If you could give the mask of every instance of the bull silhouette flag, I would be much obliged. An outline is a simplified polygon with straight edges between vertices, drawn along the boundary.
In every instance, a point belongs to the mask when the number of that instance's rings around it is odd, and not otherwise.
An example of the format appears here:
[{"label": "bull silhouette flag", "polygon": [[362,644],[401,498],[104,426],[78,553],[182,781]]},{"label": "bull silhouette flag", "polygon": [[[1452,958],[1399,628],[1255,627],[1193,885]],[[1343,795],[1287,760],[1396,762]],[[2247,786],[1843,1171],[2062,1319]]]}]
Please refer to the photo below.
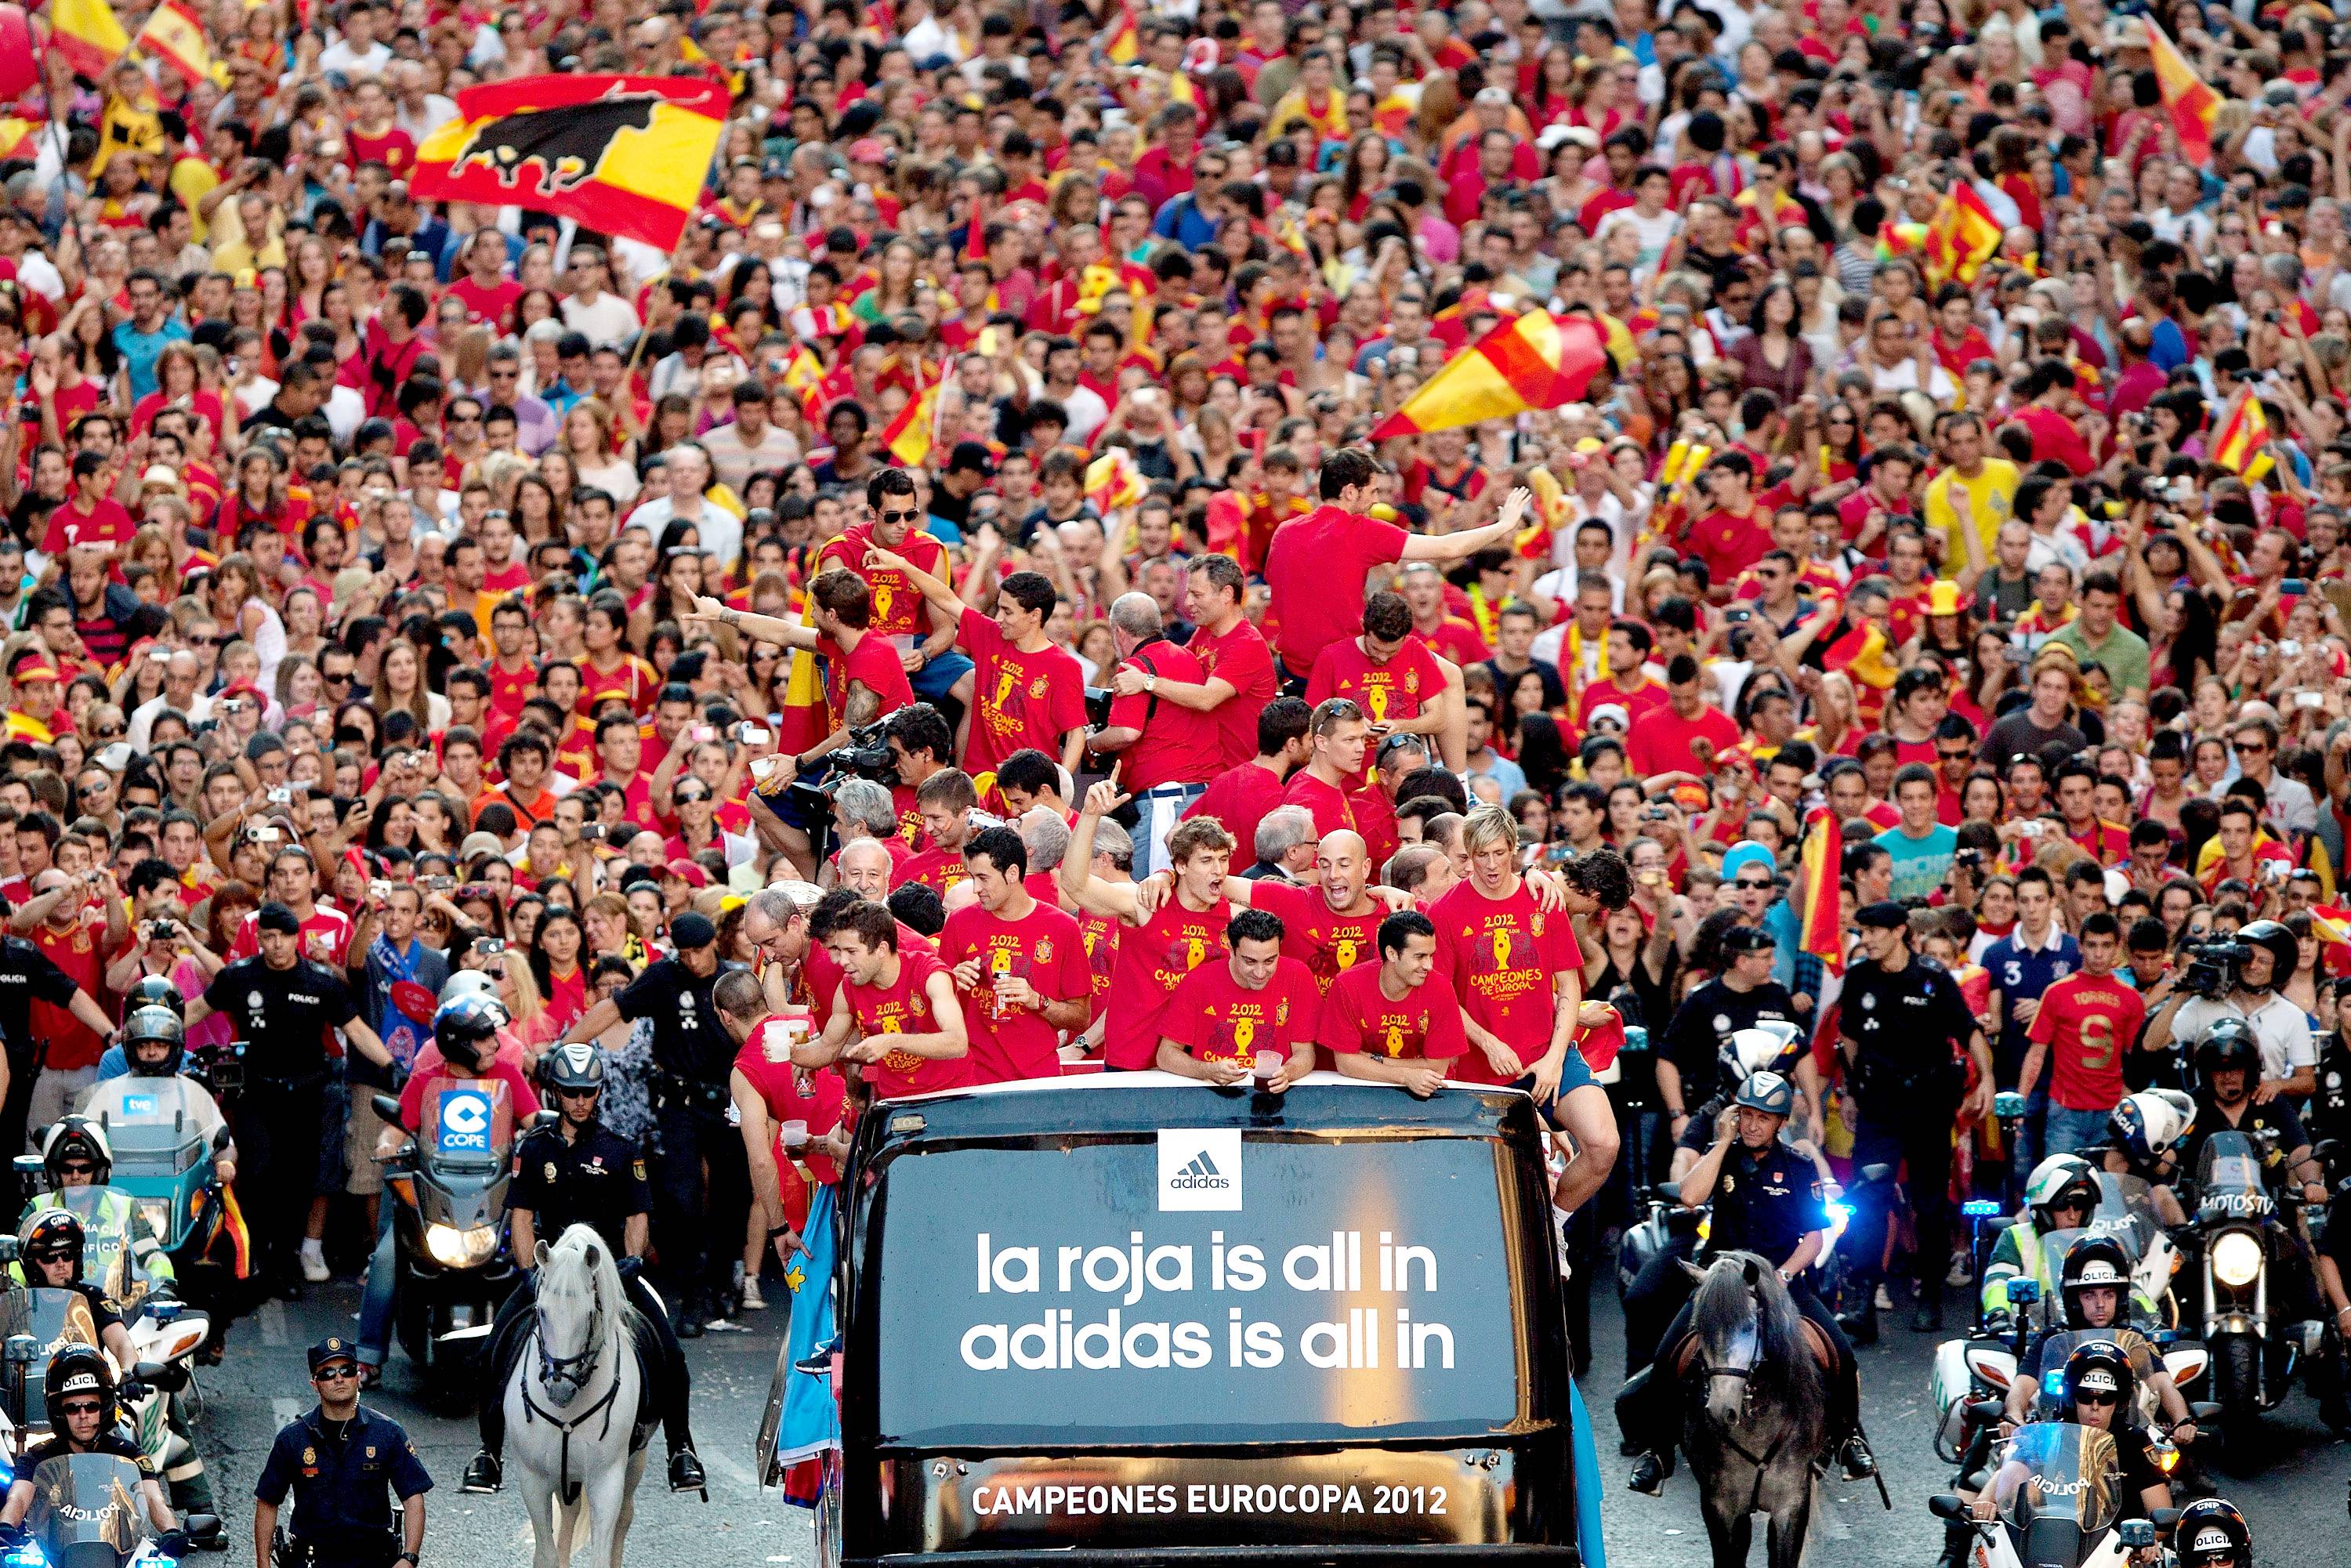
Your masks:
[{"label": "bull silhouette flag", "polygon": [[726,88],[705,78],[546,76],[470,89],[457,95],[458,116],[431,134],[418,153],[411,192],[420,199],[465,201],[569,216],[586,227],[674,249],[702,193],[730,102]]}]

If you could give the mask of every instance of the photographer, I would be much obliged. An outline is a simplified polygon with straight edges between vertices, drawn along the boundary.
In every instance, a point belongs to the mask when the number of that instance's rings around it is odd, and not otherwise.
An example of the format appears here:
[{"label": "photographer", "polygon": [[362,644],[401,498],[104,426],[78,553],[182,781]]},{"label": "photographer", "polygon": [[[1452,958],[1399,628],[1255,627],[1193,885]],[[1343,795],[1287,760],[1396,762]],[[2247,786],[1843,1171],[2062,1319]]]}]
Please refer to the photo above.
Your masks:
[{"label": "photographer", "polygon": [[2165,1051],[2179,1042],[2193,1048],[2213,1025],[2227,1018],[2243,1019],[2259,1045],[2261,1081],[2252,1095],[2253,1103],[2265,1103],[2283,1095],[2300,1101],[2315,1088],[2315,1051],[2306,1014],[2275,991],[2276,983],[2290,973],[2298,955],[2295,936],[2280,922],[2262,919],[2244,927],[2232,941],[2220,941],[2182,948],[2191,961],[2179,981],[2179,991],[2157,1012],[2148,1026],[2144,1049]]}]

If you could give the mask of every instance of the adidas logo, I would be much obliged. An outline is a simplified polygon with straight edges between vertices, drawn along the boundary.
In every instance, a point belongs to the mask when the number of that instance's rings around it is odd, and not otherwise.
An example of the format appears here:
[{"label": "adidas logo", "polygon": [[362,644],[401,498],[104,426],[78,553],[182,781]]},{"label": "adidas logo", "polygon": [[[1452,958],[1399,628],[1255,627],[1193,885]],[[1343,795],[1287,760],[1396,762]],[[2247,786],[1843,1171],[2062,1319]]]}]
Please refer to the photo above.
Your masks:
[{"label": "adidas logo", "polygon": [[1168,1185],[1171,1188],[1184,1190],[1226,1189],[1231,1186],[1229,1179],[1221,1174],[1204,1150],[1170,1179]]}]

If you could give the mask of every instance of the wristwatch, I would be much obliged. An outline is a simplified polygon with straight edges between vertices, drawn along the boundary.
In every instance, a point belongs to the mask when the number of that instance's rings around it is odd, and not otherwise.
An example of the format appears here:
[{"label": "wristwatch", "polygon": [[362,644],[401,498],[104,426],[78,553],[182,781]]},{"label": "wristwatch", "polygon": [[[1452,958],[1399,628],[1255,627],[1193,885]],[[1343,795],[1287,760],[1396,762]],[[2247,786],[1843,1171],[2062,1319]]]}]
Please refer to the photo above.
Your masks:
[{"label": "wristwatch", "polygon": [[1155,695],[1156,675],[1155,672],[1146,671],[1144,685],[1146,694]]},{"label": "wristwatch", "polygon": [[411,1568],[416,1568],[420,1561],[419,1553],[413,1550],[404,1549],[395,1555],[394,1562],[403,1561],[411,1564]]}]

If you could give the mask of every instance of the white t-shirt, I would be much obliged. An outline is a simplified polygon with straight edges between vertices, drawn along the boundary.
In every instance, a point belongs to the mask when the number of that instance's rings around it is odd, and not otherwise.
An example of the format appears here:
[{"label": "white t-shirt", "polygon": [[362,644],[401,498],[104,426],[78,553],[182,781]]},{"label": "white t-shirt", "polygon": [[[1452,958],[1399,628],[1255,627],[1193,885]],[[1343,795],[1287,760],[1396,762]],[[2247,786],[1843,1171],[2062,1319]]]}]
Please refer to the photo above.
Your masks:
[{"label": "white t-shirt", "polygon": [[1604,242],[1612,229],[1622,225],[1632,227],[1639,237],[1640,246],[1635,269],[1637,276],[1645,277],[1656,272],[1666,248],[1681,226],[1681,215],[1667,208],[1654,217],[1644,217],[1635,206],[1613,210],[1601,222],[1595,239]]},{"label": "white t-shirt", "polygon": [[2172,1039],[2191,1054],[2198,1039],[2210,1025],[2226,1018],[2242,1018],[2251,1025],[2262,1052],[2263,1081],[2281,1081],[2292,1077],[2302,1066],[2314,1066],[2318,1056],[2307,1015],[2296,1005],[2274,993],[2250,1013],[2231,998],[2191,998],[2173,1016]]},{"label": "white t-shirt", "polygon": [[576,297],[565,298],[561,308],[566,326],[585,335],[594,346],[620,346],[638,331],[639,317],[626,300],[616,295],[601,291],[592,302],[583,303]]}]

